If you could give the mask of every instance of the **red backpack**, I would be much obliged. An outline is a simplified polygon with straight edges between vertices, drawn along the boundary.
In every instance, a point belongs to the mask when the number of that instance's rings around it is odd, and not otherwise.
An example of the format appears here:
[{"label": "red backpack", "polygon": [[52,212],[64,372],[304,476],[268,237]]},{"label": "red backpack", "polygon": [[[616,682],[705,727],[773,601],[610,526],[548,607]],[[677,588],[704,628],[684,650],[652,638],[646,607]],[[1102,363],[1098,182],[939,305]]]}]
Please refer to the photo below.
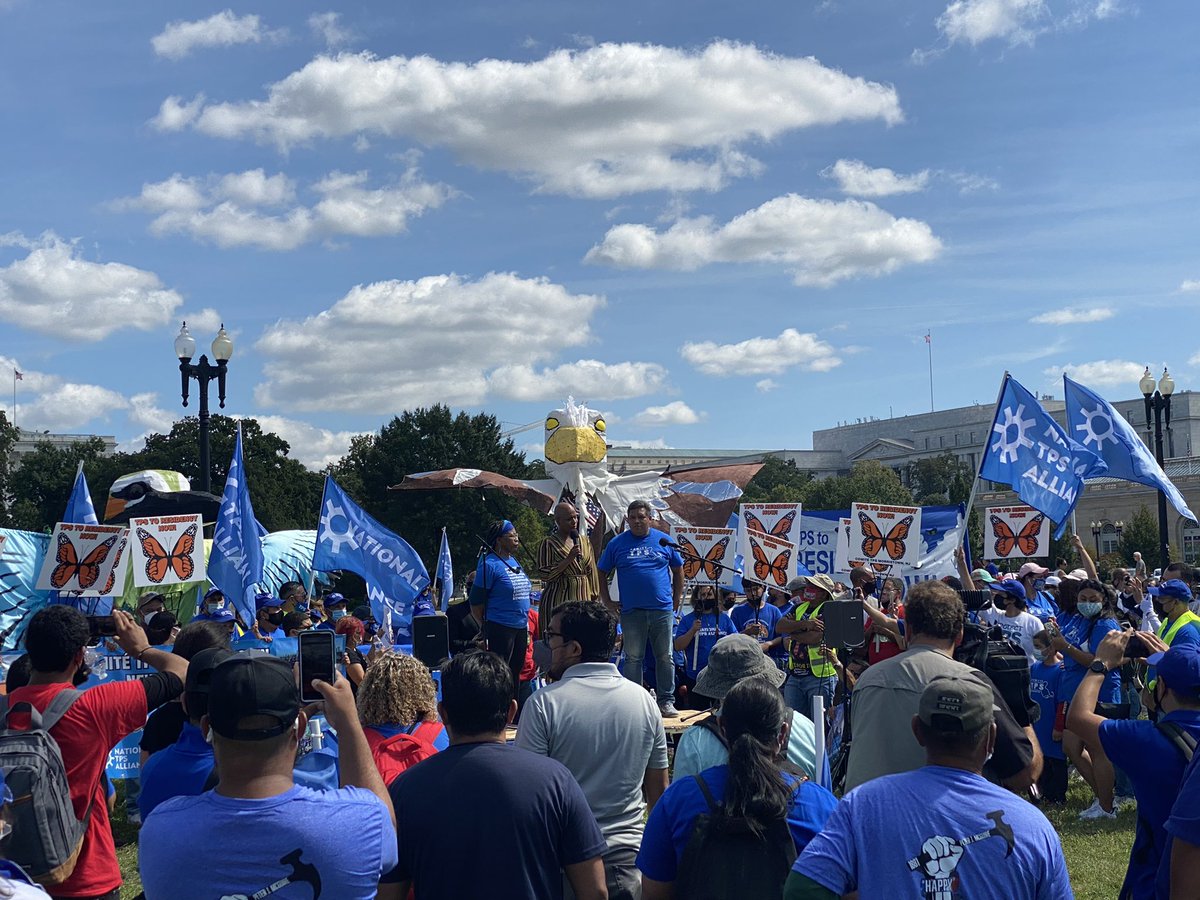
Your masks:
[{"label": "red backpack", "polygon": [[421,722],[406,731],[387,738],[374,728],[368,727],[364,729],[375,763],[386,785],[390,786],[394,779],[411,767],[435,754],[437,750],[433,743],[443,730],[442,723]]}]

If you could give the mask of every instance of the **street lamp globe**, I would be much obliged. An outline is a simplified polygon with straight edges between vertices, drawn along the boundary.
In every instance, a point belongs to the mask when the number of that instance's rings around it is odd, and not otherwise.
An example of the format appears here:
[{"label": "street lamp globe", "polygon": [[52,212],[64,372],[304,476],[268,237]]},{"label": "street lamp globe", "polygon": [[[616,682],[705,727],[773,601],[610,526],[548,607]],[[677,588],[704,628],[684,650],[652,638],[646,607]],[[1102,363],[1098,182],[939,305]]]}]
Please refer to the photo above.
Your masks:
[{"label": "street lamp globe", "polygon": [[1154,392],[1155,388],[1155,380],[1151,374],[1149,366],[1146,366],[1145,371],[1139,382],[1139,388],[1143,395],[1148,396]]},{"label": "street lamp globe", "polygon": [[213,341],[211,347],[214,359],[220,362],[227,362],[233,356],[233,343],[222,323],[217,336]]},{"label": "street lamp globe", "polygon": [[1168,397],[1172,395],[1175,388],[1175,383],[1169,374],[1165,366],[1164,371],[1162,376],[1158,383],[1158,387],[1160,392],[1164,397]]},{"label": "street lamp globe", "polygon": [[175,339],[174,344],[176,355],[180,360],[189,360],[194,356],[196,345],[196,341],[189,331],[185,320],[182,324],[181,330]]}]

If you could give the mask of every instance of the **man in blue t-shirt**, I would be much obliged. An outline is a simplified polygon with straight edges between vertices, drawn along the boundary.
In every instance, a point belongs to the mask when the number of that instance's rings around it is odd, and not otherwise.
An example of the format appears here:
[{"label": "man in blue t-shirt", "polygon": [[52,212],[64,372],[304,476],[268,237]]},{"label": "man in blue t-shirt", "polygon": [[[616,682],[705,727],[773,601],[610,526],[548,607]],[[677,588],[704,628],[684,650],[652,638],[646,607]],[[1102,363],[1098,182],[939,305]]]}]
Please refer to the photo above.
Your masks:
[{"label": "man in blue t-shirt", "polygon": [[[649,639],[655,660],[657,697],[661,712],[667,717],[679,715],[674,703],[674,669],[672,659],[673,614],[681,606],[683,590],[683,559],[666,534],[650,527],[651,510],[647,501],[635,500],[627,509],[628,530],[619,534],[609,541],[598,563],[602,601],[620,617],[625,658],[622,671],[627,678],[641,684],[644,652]],[[619,606],[612,601],[608,581],[614,571],[618,580]]]},{"label": "man in blue t-shirt", "polygon": [[1200,754],[1193,756],[1185,771],[1181,788],[1166,823],[1167,843],[1164,849],[1156,881],[1156,900],[1184,900],[1200,896]]},{"label": "man in blue t-shirt", "polygon": [[1119,668],[1134,632],[1120,631],[1108,634],[1097,650],[1095,663],[1079,687],[1068,711],[1067,726],[1091,748],[1100,747],[1114,765],[1128,773],[1137,802],[1138,822],[1122,895],[1137,900],[1154,897],[1156,872],[1167,838],[1165,826],[1182,781],[1187,760],[1172,738],[1190,734],[1193,743],[1200,738],[1200,644],[1181,644],[1169,648],[1153,634],[1137,633],[1136,638],[1155,652],[1146,661],[1158,669],[1154,691],[1157,710],[1161,711],[1157,723],[1144,720],[1107,720],[1093,712],[1105,669]]},{"label": "man in blue t-shirt", "polygon": [[766,654],[773,657],[778,653],[782,656],[783,636],[776,634],[776,625],[781,617],[780,609],[772,604],[765,601],[764,585],[748,580],[743,580],[743,589],[746,599],[744,604],[737,605],[728,613],[738,631],[756,639]]},{"label": "man in blue t-shirt", "polygon": [[[607,845],[585,796],[571,772],[558,761],[506,744],[505,730],[516,714],[511,672],[493,653],[469,651],[455,655],[441,673],[442,700],[437,707],[450,738],[450,747],[406,770],[392,782],[390,792],[397,815],[398,866],[384,878],[380,898],[406,898],[411,887],[422,900],[453,900],[476,897],[533,897],[556,900],[563,896],[564,874],[578,900],[596,900],[607,895],[602,855]],[[463,834],[463,822],[470,822],[470,846],[452,837]]]},{"label": "man in blue t-shirt", "polygon": [[1013,793],[987,781],[980,772],[996,741],[992,692],[977,679],[945,676],[932,680],[922,693],[912,731],[926,752],[927,764],[919,770],[877,778],[847,793],[824,827],[797,859],[785,888],[785,900],[832,900],[856,891],[860,898],[943,900],[961,896],[979,900],[1070,900],[1073,896],[1060,841],[1053,827],[1037,809]]},{"label": "man in blue t-shirt", "polygon": [[256,619],[254,625],[257,635],[260,639],[268,642],[278,638],[287,637],[281,626],[284,617],[283,602],[269,592],[260,592],[255,595]]},{"label": "man in blue t-shirt", "polygon": [[1062,658],[1042,633],[1033,637],[1033,645],[1040,655],[1040,659],[1030,668],[1030,697],[1039,705],[1040,715],[1033,727],[1043,753],[1043,768],[1037,782],[1043,803],[1065,805],[1068,780],[1068,765],[1062,744],[1063,712],[1065,705],[1059,697],[1063,672]]},{"label": "man in blue t-shirt", "polygon": [[[380,877],[396,865],[397,850],[392,805],[359,721],[350,682],[340,676],[334,685],[315,680],[312,685],[324,698],[325,717],[338,734],[341,789],[320,792],[294,784],[293,763],[307,723],[292,667],[276,657],[238,655],[219,664],[211,675],[208,712],[201,722],[201,731],[211,730],[220,779],[216,789],[197,796],[178,797],[162,802],[146,820],[139,837],[139,863],[146,896],[198,900],[232,896],[267,896],[290,883],[298,886],[279,895],[312,889],[306,896],[335,895],[342,900],[375,899]],[[329,840],[329,834],[354,834],[353,853]],[[219,864],[197,866],[199,846]]]}]

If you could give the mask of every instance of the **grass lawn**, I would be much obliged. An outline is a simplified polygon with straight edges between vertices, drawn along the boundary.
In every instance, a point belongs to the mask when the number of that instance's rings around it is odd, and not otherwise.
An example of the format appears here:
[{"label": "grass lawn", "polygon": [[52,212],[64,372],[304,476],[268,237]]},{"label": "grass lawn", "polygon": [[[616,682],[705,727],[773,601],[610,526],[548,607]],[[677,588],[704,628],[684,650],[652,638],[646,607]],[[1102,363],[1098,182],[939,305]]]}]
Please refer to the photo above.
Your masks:
[{"label": "grass lawn", "polygon": [[[1091,802],[1091,794],[1084,783],[1072,777],[1070,784],[1067,806],[1062,810],[1051,810],[1049,817],[1061,836],[1073,888],[1077,900],[1111,900],[1118,895],[1123,879],[1133,838],[1136,812],[1131,806],[1120,812],[1117,820],[1095,821],[1078,821],[1078,813]],[[137,866],[137,829],[126,821],[123,809],[123,785],[118,783],[118,805],[112,816],[118,857],[125,882],[121,894],[122,900],[129,900],[140,894],[141,886]]]}]

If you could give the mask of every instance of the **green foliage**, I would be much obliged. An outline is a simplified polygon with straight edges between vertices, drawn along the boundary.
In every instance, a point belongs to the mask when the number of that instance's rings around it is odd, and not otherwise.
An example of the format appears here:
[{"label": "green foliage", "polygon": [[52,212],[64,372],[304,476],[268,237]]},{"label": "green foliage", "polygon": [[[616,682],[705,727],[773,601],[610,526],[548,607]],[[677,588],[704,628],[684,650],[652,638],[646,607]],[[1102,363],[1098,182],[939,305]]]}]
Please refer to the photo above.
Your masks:
[{"label": "green foliage", "polygon": [[[10,482],[13,527],[30,531],[41,531],[52,529],[63,513],[73,485],[79,463],[83,462],[87,471],[89,465],[100,459],[105,445],[99,437],[91,439],[61,447],[46,441],[39,442],[31,453],[24,455]],[[102,503],[96,508],[102,514]]]},{"label": "green foliage", "polygon": [[962,459],[947,451],[939,456],[920,460],[909,465],[908,475],[912,493],[918,505],[946,505],[966,502],[969,498],[975,473]]},{"label": "green foliage", "polygon": [[477,468],[516,478],[532,478],[536,468],[529,465],[510,439],[502,439],[499,421],[492,415],[451,414],[449,407],[441,404],[402,413],[383,426],[377,434],[355,438],[347,455],[329,470],[339,484],[377,520],[405,538],[431,567],[436,560],[442,526],[447,527],[458,579],[469,571],[489,522],[499,518],[509,518],[517,525],[524,547],[521,560],[529,567],[538,542],[546,534],[547,518],[508,498],[475,490],[389,491],[408,474],[457,467]]},{"label": "green foliage", "polygon": [[847,509],[854,502],[908,505],[913,503],[913,495],[902,483],[898,475],[890,468],[875,460],[868,460],[855,463],[849,475],[814,480],[807,484],[803,504],[812,509],[826,510]]},{"label": "green foliage", "polygon": [[1126,564],[1133,565],[1133,552],[1141,552],[1144,561],[1151,571],[1159,565],[1160,558],[1159,543],[1159,530],[1156,512],[1152,513],[1148,505],[1142,504],[1125,524],[1120,541],[1120,554]]},{"label": "green foliage", "polygon": [[19,438],[19,431],[14,425],[10,424],[5,413],[0,410],[0,527],[12,527],[10,493],[12,485],[11,470],[11,458],[13,448]]},{"label": "green foliage", "polygon": [[782,460],[776,457],[767,456],[758,474],[747,484],[741,502],[752,503],[777,502],[802,502],[808,485],[813,480],[811,473],[798,470],[793,460]]}]

